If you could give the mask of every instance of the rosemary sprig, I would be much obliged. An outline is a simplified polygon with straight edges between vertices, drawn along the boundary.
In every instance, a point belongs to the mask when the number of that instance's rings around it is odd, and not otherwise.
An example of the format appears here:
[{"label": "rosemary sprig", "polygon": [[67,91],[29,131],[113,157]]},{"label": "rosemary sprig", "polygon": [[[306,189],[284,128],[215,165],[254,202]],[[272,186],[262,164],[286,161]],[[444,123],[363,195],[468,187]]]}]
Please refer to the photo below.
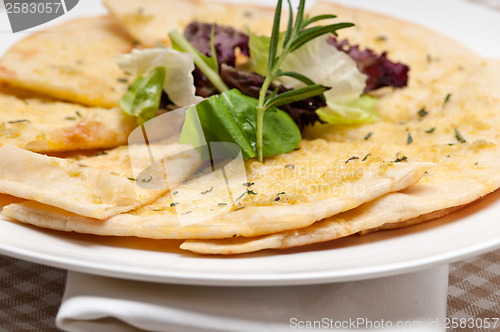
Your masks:
[{"label": "rosemary sprig", "polygon": [[[289,15],[287,29],[281,47],[281,52],[278,54],[280,40],[280,33],[279,29],[281,21],[282,0],[278,0],[275,13],[270,43],[267,75],[259,93],[259,99],[257,111],[256,146],[258,161],[263,162],[263,124],[264,114],[267,109],[290,103],[307,98],[322,95],[327,89],[327,88],[313,82],[305,76],[298,73],[290,72],[282,72],[280,68],[287,56],[291,53],[310,41],[316,38],[329,33],[336,35],[337,30],[353,26],[355,24],[349,23],[340,23],[323,26],[307,27],[311,24],[322,20],[335,18],[335,15],[321,15],[310,18],[304,15],[305,0],[300,1],[294,21],[292,6],[290,0],[287,0],[289,9]],[[289,76],[299,80],[308,86],[277,95],[277,91],[275,91],[269,96],[267,92],[273,80],[280,76]]]}]

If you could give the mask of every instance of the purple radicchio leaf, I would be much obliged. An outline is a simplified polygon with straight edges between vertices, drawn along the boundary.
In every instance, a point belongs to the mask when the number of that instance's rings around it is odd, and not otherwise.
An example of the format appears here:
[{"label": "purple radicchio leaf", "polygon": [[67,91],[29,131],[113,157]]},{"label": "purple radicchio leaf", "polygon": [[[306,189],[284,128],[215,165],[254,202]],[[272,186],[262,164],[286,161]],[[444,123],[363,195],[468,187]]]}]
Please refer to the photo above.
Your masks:
[{"label": "purple radicchio leaf", "polygon": [[359,45],[351,46],[347,40],[343,40],[339,42],[336,38],[330,37],[327,42],[334,46],[339,50],[346,52],[356,63],[359,70],[368,76],[364,93],[386,86],[398,88],[405,87],[408,82],[408,74],[409,68],[406,64],[392,62],[387,57],[387,52],[383,52],[381,55],[377,55],[374,51],[369,49],[360,50]]},{"label": "purple radicchio leaf", "polygon": [[[231,27],[197,22],[192,22],[185,28],[184,36],[199,52],[207,56],[211,56],[211,37],[212,27],[214,27],[214,45],[217,57],[218,64],[227,64],[231,66],[235,66],[235,49],[239,48],[244,55],[249,56],[249,48],[248,44],[249,36],[242,32],[238,31]],[[206,98],[218,92],[204,74],[197,67],[193,73],[196,89],[196,95]]]}]

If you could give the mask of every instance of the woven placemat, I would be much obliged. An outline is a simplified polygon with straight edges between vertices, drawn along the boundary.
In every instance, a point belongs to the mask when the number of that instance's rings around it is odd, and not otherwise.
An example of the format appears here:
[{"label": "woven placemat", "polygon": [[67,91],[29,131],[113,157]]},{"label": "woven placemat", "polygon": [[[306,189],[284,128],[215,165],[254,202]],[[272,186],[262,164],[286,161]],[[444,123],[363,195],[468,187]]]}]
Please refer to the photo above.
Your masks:
[{"label": "woven placemat", "polygon": [[[54,321],[63,295],[66,276],[66,271],[31,263],[0,255],[0,332],[45,331],[58,331]],[[453,263],[450,267],[447,318],[452,319],[473,319],[500,318],[500,249],[493,252]],[[493,329],[472,329],[476,331],[490,331]],[[463,329],[451,329],[461,331],[472,331],[468,328]],[[497,330],[500,330],[500,322]]]},{"label": "woven placemat", "polygon": [[[450,265],[449,283],[448,290],[448,298],[447,317],[451,319],[455,318],[457,322],[470,322],[474,328],[456,328],[455,331],[500,331],[500,321],[496,321],[500,316],[500,249],[480,256],[456,262]],[[496,328],[477,328],[481,324],[485,324],[489,319],[492,327],[495,322]]]},{"label": "woven placemat", "polygon": [[0,256],[0,331],[4,332],[39,331],[58,331],[55,326],[55,316],[59,308],[64,290],[66,278],[66,271],[45,266],[31,263],[4,256]]}]

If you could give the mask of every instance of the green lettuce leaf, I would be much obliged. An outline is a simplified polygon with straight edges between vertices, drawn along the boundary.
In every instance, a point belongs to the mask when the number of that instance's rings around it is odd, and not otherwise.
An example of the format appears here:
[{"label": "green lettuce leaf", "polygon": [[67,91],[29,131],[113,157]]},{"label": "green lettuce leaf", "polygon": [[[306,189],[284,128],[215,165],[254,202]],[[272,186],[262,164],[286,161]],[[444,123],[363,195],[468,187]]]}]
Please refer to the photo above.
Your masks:
[{"label": "green lettuce leaf", "polygon": [[[262,76],[266,76],[267,74],[269,54],[270,37],[266,36],[260,36],[255,34],[250,31],[247,31],[249,38],[249,47],[250,53],[249,70],[257,73]],[[277,54],[280,54],[282,50],[282,44],[285,34],[281,32],[279,40]]]},{"label": "green lettuce leaf", "polygon": [[331,98],[327,100],[327,106],[319,109],[316,111],[322,121],[331,124],[345,124],[349,125],[373,122],[378,119],[378,115],[375,109],[378,99],[369,95],[364,95],[359,98],[355,97],[351,98]]},{"label": "green lettuce leaf", "polygon": [[[247,159],[256,157],[256,127],[257,115],[255,111],[259,100],[243,95],[239,90],[233,89],[219,95],[215,95],[196,105],[196,109],[206,142],[229,142],[237,144],[241,149],[243,157]],[[271,108],[265,112],[263,130],[263,156],[268,157],[292,151],[300,144],[301,138],[300,130],[287,113],[276,108]],[[199,134],[193,129],[197,127],[192,122],[195,117],[188,114],[194,110],[189,109],[181,134],[180,143],[187,143],[197,147],[202,141]]]},{"label": "green lettuce leaf", "polygon": [[163,83],[163,89],[173,103],[180,107],[195,104],[204,99],[200,97],[195,96],[195,89],[193,76],[191,74],[194,69],[194,58],[192,54],[179,52],[169,48],[163,48],[141,49],[143,50],[134,49],[131,53],[118,55],[115,60],[120,68],[124,71],[137,76],[140,76],[148,73],[155,68],[160,67],[164,67],[166,71],[165,79]]},{"label": "green lettuce leaf", "polygon": [[155,116],[158,111],[161,97],[163,84],[166,75],[166,71],[164,67],[158,67],[149,72],[147,75],[138,77],[131,86],[128,91],[120,100],[120,107],[128,114],[137,117],[138,124],[142,124]]}]

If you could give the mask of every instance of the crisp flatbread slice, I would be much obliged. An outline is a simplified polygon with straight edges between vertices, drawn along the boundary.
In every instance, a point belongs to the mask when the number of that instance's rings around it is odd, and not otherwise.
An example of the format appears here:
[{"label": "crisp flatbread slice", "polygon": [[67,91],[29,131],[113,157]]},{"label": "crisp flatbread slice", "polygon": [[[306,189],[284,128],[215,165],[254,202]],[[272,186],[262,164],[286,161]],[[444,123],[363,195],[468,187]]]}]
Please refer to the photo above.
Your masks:
[{"label": "crisp flatbread slice", "polygon": [[230,4],[219,1],[185,0],[132,0],[128,1],[116,0],[103,0],[105,4],[114,17],[121,22],[130,35],[146,47],[153,47],[159,42],[170,45],[167,34],[174,29],[182,29],[193,21],[218,23],[228,25],[242,30],[249,28],[256,33],[263,34],[270,34],[274,13],[274,7],[256,6],[250,3],[243,5]]},{"label": "crisp flatbread slice", "polygon": [[[316,126],[305,133],[309,137],[320,137],[328,140],[364,144],[372,159],[380,157],[377,147],[383,146],[386,153],[391,154],[400,159],[437,162],[435,166],[415,185],[396,193],[391,193],[345,213],[320,221],[306,228],[257,238],[240,238],[216,241],[185,241],[180,248],[204,254],[230,254],[251,252],[264,249],[280,249],[327,241],[357,233],[366,233],[372,230],[402,227],[430,220],[451,212],[479,199],[500,187],[500,90],[500,61],[483,59],[455,42],[423,28],[379,15],[329,5],[329,12],[338,13],[344,19],[349,16],[357,23],[357,30],[351,32],[350,40],[362,42],[374,48],[388,50],[390,55],[397,54],[398,58],[410,64],[411,72],[409,87],[395,91],[387,90],[379,91],[380,99],[379,106],[380,120],[375,123],[355,127],[333,126]],[[380,38],[380,31],[384,32],[384,38]],[[369,140],[365,139],[370,132]]]},{"label": "crisp flatbread slice", "polygon": [[[433,167],[428,163],[398,163],[375,160],[370,161],[352,158],[354,154],[362,155],[365,151],[357,151],[355,146],[318,140],[314,141],[303,141],[299,150],[268,159],[263,164],[253,161],[246,161],[247,182],[240,185],[248,193],[229,201],[224,181],[214,182],[209,179],[216,176],[216,172],[195,178],[180,186],[173,192],[163,196],[153,203],[128,213],[121,214],[103,221],[86,218],[31,202],[18,205],[10,205],[4,208],[3,215],[23,222],[54,229],[102,235],[122,235],[161,239],[165,238],[199,238],[212,239],[239,236],[255,236],[308,226],[316,221],[356,207],[388,192],[400,190],[417,182],[428,168]],[[198,223],[181,224],[183,215],[196,215],[200,219]],[[212,209],[221,212],[204,221],[203,216],[210,213]]]},{"label": "crisp flatbread slice", "polygon": [[[350,40],[362,42],[364,46],[387,51],[389,56],[408,63],[410,67],[410,85],[404,89],[379,91],[380,97],[379,107],[380,120],[375,123],[352,128],[337,126],[316,126],[305,136],[324,138],[328,140],[358,142],[363,141],[367,133],[371,132],[369,143],[393,145],[393,153],[407,156],[408,160],[420,160],[435,161],[439,165],[429,172],[429,182],[444,185],[449,179],[456,178],[456,183],[463,182],[460,187],[454,187],[452,181],[448,189],[449,193],[422,210],[416,209],[407,219],[472,202],[500,187],[499,175],[500,143],[500,59],[485,59],[455,41],[419,26],[391,18],[362,11],[354,11],[327,3],[319,3],[317,9],[337,12],[342,18],[355,20],[357,28],[345,30]],[[452,195],[462,196],[460,200],[452,203]]]},{"label": "crisp flatbread slice", "polygon": [[118,106],[118,102],[132,82],[118,67],[114,61],[114,57],[119,54],[130,52],[133,46],[133,42],[122,30],[121,26],[111,17],[95,17],[74,20],[50,29],[29,36],[17,43],[6,52],[0,60],[0,80],[6,81],[10,85],[45,94],[55,98],[91,106],[110,107]]},{"label": "crisp flatbread slice", "polygon": [[35,97],[31,92],[16,90],[0,86],[0,146],[10,143],[22,148],[36,152],[54,152],[69,151],[77,149],[97,149],[110,148],[127,143],[128,136],[136,126],[135,118],[126,115],[120,108],[107,109],[95,107],[86,107],[76,104],[61,102],[39,96]]},{"label": "crisp flatbread slice", "polygon": [[[420,183],[396,193],[391,193],[351,210],[317,222],[308,227],[259,237],[242,237],[230,239],[214,240],[185,240],[179,248],[201,254],[218,254],[229,255],[247,253],[268,249],[283,249],[330,241],[358,233],[368,231],[373,229],[378,230],[404,227],[435,219],[459,209],[470,202],[470,196],[480,198],[485,189],[481,184],[473,180],[464,183],[460,178],[440,184],[428,185]],[[470,191],[465,196],[460,189],[463,185],[467,186]],[[446,197],[448,208],[443,209],[442,198]],[[434,211],[428,213],[421,214],[426,211]],[[474,191],[471,186],[475,186]]]},{"label": "crisp flatbread slice", "polygon": [[[103,219],[131,210],[151,202],[166,192],[168,188],[154,189],[147,189],[137,186],[132,176],[133,172],[130,162],[130,153],[133,153],[136,162],[142,160],[145,165],[151,164],[147,149],[121,148],[92,157],[82,158],[76,160],[51,157],[31,152],[9,144],[0,148],[0,192],[18,197],[37,201],[85,216],[94,218]],[[175,156],[173,161],[180,171],[176,175],[186,177],[196,169],[199,158],[194,152],[188,151],[183,154],[180,145],[156,147],[156,154],[161,153],[166,159],[171,156]],[[147,152],[140,155],[141,151]]]}]

